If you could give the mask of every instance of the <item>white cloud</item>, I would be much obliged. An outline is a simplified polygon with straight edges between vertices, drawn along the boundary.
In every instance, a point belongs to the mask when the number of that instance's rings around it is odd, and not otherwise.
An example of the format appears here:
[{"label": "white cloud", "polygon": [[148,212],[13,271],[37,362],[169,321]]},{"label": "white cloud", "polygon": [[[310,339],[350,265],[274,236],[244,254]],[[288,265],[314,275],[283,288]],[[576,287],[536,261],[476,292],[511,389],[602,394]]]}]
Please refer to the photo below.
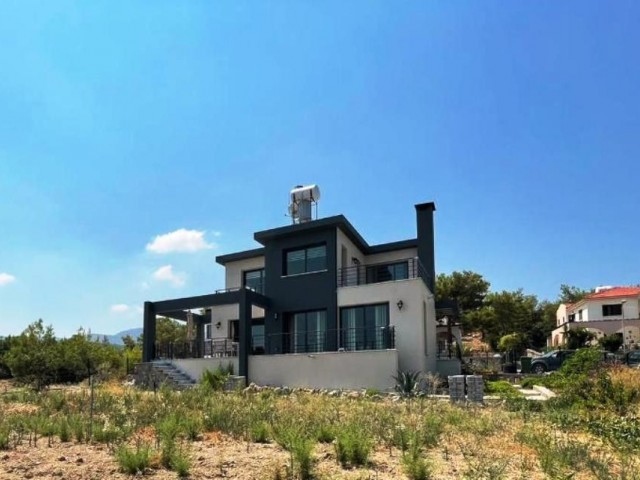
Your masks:
[{"label": "white cloud", "polygon": [[10,274],[6,273],[0,273],[0,286],[4,286],[9,284],[15,281],[16,277]]},{"label": "white cloud", "polygon": [[[146,245],[146,250],[156,253],[162,254],[174,252],[195,252],[203,250],[215,248],[215,244],[207,242],[204,237],[205,231],[189,230],[182,228],[169,233],[156,236],[151,242]],[[213,235],[217,236],[216,231]]]},{"label": "white cloud", "polygon": [[111,312],[118,313],[122,313],[126,312],[130,310],[129,306],[125,304],[115,304],[111,306]]},{"label": "white cloud", "polygon": [[161,267],[153,273],[153,277],[157,280],[164,281],[168,282],[177,287],[185,285],[185,274],[180,272],[174,272],[172,265],[167,265]]}]

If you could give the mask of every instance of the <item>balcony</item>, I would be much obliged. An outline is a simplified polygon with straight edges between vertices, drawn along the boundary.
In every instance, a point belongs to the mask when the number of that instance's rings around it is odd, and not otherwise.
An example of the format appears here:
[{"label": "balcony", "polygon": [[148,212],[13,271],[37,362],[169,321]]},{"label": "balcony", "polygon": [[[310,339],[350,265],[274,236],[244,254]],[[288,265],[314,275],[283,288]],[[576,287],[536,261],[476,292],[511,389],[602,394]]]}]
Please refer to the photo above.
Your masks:
[{"label": "balcony", "polygon": [[424,267],[417,257],[413,257],[389,262],[375,264],[357,265],[338,269],[338,287],[348,287],[403,280],[421,278],[427,283],[428,275]]},{"label": "balcony", "polygon": [[201,343],[196,341],[180,342],[156,342],[155,346],[156,358],[165,360],[172,359],[185,359],[219,357],[238,357],[238,343],[226,338],[215,338]]},{"label": "balcony", "polygon": [[[395,331],[393,326],[376,328],[356,328],[334,329],[322,331],[314,331],[295,333],[281,333],[262,336],[256,336],[252,337],[253,347],[264,347],[267,354],[316,353],[323,352],[377,350],[395,349]],[[260,348],[251,348],[255,352]]]}]

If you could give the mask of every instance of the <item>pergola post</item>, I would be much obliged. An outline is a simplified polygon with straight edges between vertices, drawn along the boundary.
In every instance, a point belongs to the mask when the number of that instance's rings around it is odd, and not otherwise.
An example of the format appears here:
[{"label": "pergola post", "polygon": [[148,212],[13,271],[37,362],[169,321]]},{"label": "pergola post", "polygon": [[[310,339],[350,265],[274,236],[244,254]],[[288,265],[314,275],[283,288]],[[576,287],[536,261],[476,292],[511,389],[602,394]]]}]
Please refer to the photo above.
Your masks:
[{"label": "pergola post", "polygon": [[239,370],[238,375],[247,377],[248,373],[248,356],[251,345],[251,325],[252,305],[246,289],[240,289],[239,306],[239,353],[238,351]]},{"label": "pergola post", "polygon": [[142,362],[150,362],[154,359],[155,355],[156,324],[156,316],[153,302],[144,302],[143,341],[143,349]]}]

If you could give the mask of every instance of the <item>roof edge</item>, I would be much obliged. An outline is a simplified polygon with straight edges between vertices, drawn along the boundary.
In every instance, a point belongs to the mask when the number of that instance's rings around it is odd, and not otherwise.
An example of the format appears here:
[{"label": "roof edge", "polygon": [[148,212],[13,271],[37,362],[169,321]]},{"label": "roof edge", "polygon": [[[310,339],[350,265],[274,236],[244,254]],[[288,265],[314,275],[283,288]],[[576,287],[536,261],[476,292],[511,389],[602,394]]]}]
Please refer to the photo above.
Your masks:
[{"label": "roof edge", "polygon": [[228,263],[241,260],[263,256],[265,252],[265,248],[263,247],[254,249],[216,256],[215,261],[219,264],[224,266]]}]

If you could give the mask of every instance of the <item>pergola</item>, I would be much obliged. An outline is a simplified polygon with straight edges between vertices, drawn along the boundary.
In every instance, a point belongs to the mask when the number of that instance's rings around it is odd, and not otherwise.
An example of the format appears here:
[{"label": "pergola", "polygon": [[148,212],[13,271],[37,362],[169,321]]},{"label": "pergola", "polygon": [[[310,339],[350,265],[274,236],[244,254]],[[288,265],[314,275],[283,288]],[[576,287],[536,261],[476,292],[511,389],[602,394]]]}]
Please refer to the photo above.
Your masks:
[{"label": "pergola", "polygon": [[143,346],[142,362],[150,362],[156,358],[156,319],[158,315],[186,322],[191,315],[196,327],[195,341],[199,345],[204,345],[204,324],[212,322],[210,313],[203,315],[189,312],[193,309],[204,308],[234,304],[239,304],[239,342],[238,351],[239,375],[247,376],[248,355],[251,347],[251,315],[253,306],[259,307],[266,310],[269,306],[269,299],[263,295],[246,288],[240,288],[211,294],[152,302],[148,301],[144,303]]}]

